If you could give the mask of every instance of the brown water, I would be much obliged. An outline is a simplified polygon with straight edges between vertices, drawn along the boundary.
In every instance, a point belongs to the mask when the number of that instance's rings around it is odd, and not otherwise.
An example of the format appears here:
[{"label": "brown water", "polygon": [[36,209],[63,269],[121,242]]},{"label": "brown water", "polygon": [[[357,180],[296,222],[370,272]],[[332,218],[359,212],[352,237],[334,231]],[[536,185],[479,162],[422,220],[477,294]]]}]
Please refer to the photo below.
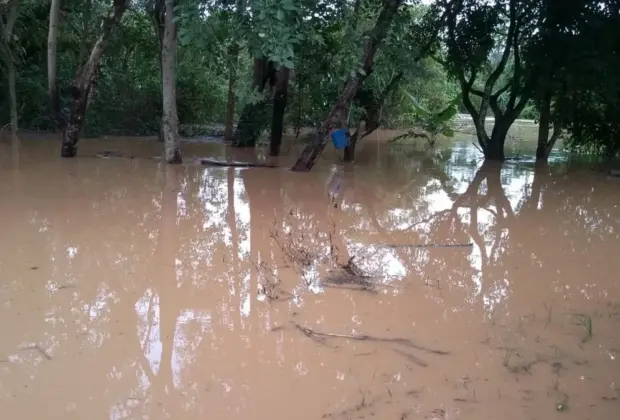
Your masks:
[{"label": "brown water", "polygon": [[[309,174],[296,174],[284,169],[237,169],[186,165],[170,167],[148,158],[160,154],[160,143],[135,139],[84,140],[77,159],[61,161],[56,140],[24,137],[20,151],[0,143],[0,378],[0,412],[5,419],[505,419],[615,419],[620,409],[620,291],[619,280],[620,184],[599,172],[560,166],[534,171],[526,165],[483,166],[468,138],[438,152],[367,142],[354,166],[341,167],[331,153]],[[224,146],[185,145],[184,155],[226,156]],[[112,149],[135,155],[136,159],[98,159],[94,152]],[[458,247],[416,247],[410,245],[469,245]],[[248,158],[248,152],[236,152],[235,159]],[[294,157],[280,159],[285,167]]]}]

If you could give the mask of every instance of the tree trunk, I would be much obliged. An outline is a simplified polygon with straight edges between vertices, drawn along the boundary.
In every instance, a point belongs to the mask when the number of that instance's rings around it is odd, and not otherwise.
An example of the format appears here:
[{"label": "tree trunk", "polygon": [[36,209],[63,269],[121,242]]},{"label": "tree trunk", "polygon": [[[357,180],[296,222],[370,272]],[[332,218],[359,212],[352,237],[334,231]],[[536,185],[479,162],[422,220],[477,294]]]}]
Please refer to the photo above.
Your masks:
[{"label": "tree trunk", "polygon": [[56,62],[57,54],[57,37],[59,21],[61,0],[51,0],[49,20],[48,40],[47,59],[48,81],[48,94],[49,108],[51,117],[54,122],[55,129],[59,128],[60,116],[60,100],[57,87],[57,66]]},{"label": "tree trunk", "polygon": [[88,53],[88,42],[90,35],[90,27],[91,11],[92,5],[91,0],[84,0],[82,11],[83,28],[82,37],[80,44],[80,46],[78,62],[80,66],[84,64]]},{"label": "tree trunk", "polygon": [[551,114],[551,99],[549,89],[545,87],[545,92],[541,102],[540,117],[538,135],[538,141],[536,153],[536,162],[546,162],[548,157],[547,152],[547,147],[549,139],[549,134]]},{"label": "tree trunk", "polygon": [[284,126],[284,116],[287,103],[287,94],[289,78],[289,68],[282,67],[281,69],[277,71],[274,97],[273,102],[273,110],[271,132],[270,152],[271,156],[277,156],[280,154],[280,150]]},{"label": "tree trunk", "polygon": [[236,80],[236,70],[238,59],[239,48],[235,41],[229,48],[229,64],[228,87],[227,110],[225,125],[225,135],[224,133],[225,140],[232,142],[234,133],[234,122],[235,102],[234,87]]},{"label": "tree trunk", "polygon": [[15,65],[12,56],[10,56],[4,61],[7,67],[8,79],[8,84],[10,103],[10,117],[12,133],[15,135],[18,130],[18,114],[17,107],[16,84],[16,74]]},{"label": "tree trunk", "polygon": [[[234,141],[232,145],[235,147],[254,147],[262,131],[267,127],[268,122],[267,118],[268,110],[266,99],[258,102],[247,104],[242,111],[237,128]],[[253,88],[262,94],[268,80],[270,83],[270,89],[275,84],[275,71],[273,63],[264,58],[254,58],[253,79]]]},{"label": "tree trunk", "polygon": [[112,9],[109,13],[103,20],[101,34],[93,47],[89,57],[79,71],[71,88],[72,98],[71,108],[68,123],[64,129],[61,153],[62,157],[70,158],[75,156],[77,152],[77,145],[79,138],[79,134],[83,126],[85,114],[88,106],[92,91],[94,87],[100,67],[101,59],[114,29],[118,26],[127,5],[130,0],[114,0]]},{"label": "tree trunk", "polygon": [[493,128],[491,136],[484,151],[485,159],[495,161],[505,161],[504,147],[507,134],[510,127],[515,119],[505,115],[500,118],[496,118],[494,127]]},{"label": "tree trunk", "polygon": [[13,142],[16,144],[18,127],[18,116],[16,90],[16,73],[11,46],[12,35],[13,29],[18,16],[19,8],[19,0],[14,0],[8,4],[8,13],[4,16],[0,16],[1,35],[2,37],[0,44],[2,56],[7,70],[7,74],[10,104],[10,119]]},{"label": "tree trunk", "polygon": [[178,134],[178,120],[176,100],[176,66],[177,32],[176,25],[174,21],[174,0],[165,0],[165,28],[163,42],[162,58],[163,98],[163,122],[164,136],[165,158],[166,162],[172,164],[177,164],[182,162]]},{"label": "tree trunk", "polygon": [[[349,144],[344,148],[343,160],[346,162],[353,162],[355,159],[356,147],[359,141],[372,133],[379,128],[382,109],[386,101],[397,87],[403,78],[404,74],[402,71],[395,75],[377,98],[370,92],[363,94],[365,89],[361,89],[356,98],[359,105],[363,110],[363,116],[358,123],[357,129],[350,139]],[[364,122],[364,133],[360,131],[362,122]]]},{"label": "tree trunk", "polygon": [[310,171],[322,153],[327,143],[326,137],[333,129],[343,127],[353,99],[359,90],[363,82],[372,70],[373,61],[379,45],[385,37],[398,8],[403,0],[386,0],[375,25],[365,45],[359,70],[347,82],[332,109],[317,131],[314,141],[304,149],[292,169],[294,171]]},{"label": "tree trunk", "polygon": [[[358,123],[355,133],[350,137],[348,145],[344,148],[343,158],[344,162],[352,162],[355,160],[356,148],[357,144],[360,139],[361,127],[363,121],[361,119]],[[365,131],[367,130],[365,127]]]},{"label": "tree trunk", "polygon": [[[164,0],[154,0],[151,13],[152,15],[152,21],[155,35],[158,45],[160,83],[163,87],[162,53],[163,47],[163,42],[165,27],[164,17],[165,13],[165,5]],[[160,123],[158,134],[158,139],[160,142],[164,142],[164,134],[163,119]]]}]

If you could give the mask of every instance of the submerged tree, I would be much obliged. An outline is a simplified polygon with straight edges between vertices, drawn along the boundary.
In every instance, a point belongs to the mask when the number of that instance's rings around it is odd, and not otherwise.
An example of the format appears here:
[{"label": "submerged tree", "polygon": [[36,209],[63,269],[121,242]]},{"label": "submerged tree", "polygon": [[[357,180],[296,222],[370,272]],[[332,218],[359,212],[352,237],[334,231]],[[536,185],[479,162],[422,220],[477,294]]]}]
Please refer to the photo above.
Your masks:
[{"label": "submerged tree", "polygon": [[340,93],[338,98],[332,109],[317,131],[313,142],[304,149],[292,169],[296,171],[310,171],[326,146],[327,140],[326,136],[334,129],[343,127],[353,100],[358,93],[364,81],[372,70],[375,55],[380,44],[387,34],[396,13],[403,0],[385,0],[381,11],[374,27],[371,31],[365,44],[359,67],[353,73]]},{"label": "submerged tree", "polygon": [[[620,5],[617,0],[566,0],[544,0],[545,20],[531,60],[542,67],[537,101],[541,114],[539,142],[537,158],[545,160],[559,133],[566,132],[565,144],[575,151],[602,153],[608,156],[615,156],[620,150]],[[553,126],[553,134],[549,136],[549,126]]]},{"label": "submerged tree", "polygon": [[0,18],[1,38],[0,46],[3,64],[5,65],[7,74],[10,105],[10,119],[11,127],[14,138],[18,130],[18,116],[16,86],[16,73],[13,49],[13,32],[18,15],[19,7],[19,0],[4,1],[0,6],[1,14]]},{"label": "submerged tree", "polygon": [[108,15],[103,18],[101,33],[91,51],[90,55],[86,61],[78,71],[71,87],[71,107],[67,125],[64,129],[62,143],[61,156],[69,158],[75,156],[77,152],[77,145],[79,138],[79,133],[83,126],[85,116],[100,68],[102,57],[113,32],[119,24],[130,0],[114,0],[113,5]]},{"label": "submerged tree", "polygon": [[[486,159],[504,161],[504,146],[508,131],[534,93],[534,83],[533,74],[526,72],[523,60],[523,50],[526,46],[533,31],[536,18],[535,0],[496,0],[484,3],[474,0],[446,0],[440,3],[447,16],[447,27],[444,35],[445,45],[445,57],[439,60],[458,81],[462,92],[463,104],[472,117],[478,141]],[[490,136],[486,129],[486,120],[490,110],[495,119]]]},{"label": "submerged tree", "polygon": [[163,108],[163,132],[165,151],[165,159],[167,163],[176,164],[182,162],[178,133],[178,125],[176,87],[177,31],[174,19],[174,0],[165,0],[165,28],[162,46],[162,86]]},{"label": "submerged tree", "polygon": [[59,24],[61,0],[52,0],[50,4],[47,53],[48,94],[48,100],[51,117],[55,122],[57,128],[60,118],[60,100],[57,83],[57,56],[58,28]]},{"label": "submerged tree", "polygon": [[[312,11],[312,3],[306,8],[300,0],[278,0],[274,2],[260,0],[251,3],[252,15],[248,18],[246,28],[248,45],[254,60],[252,83],[253,96],[242,110],[232,146],[241,147],[254,147],[260,135],[268,125],[268,104],[273,102],[272,141],[271,154],[278,154],[282,133],[284,113],[286,106],[286,92],[288,85],[288,72],[281,69],[292,69],[294,65],[294,48],[302,42],[305,38],[301,24],[303,13]],[[269,89],[265,88],[269,82]]]},{"label": "submerged tree", "polygon": [[[385,122],[385,111],[397,93],[409,94],[403,89],[403,85],[414,85],[413,81],[421,81],[425,84],[429,83],[430,67],[434,64],[425,59],[437,48],[439,31],[444,23],[444,16],[434,19],[436,8],[414,4],[401,7],[395,17],[393,23],[373,66],[373,74],[360,90],[354,99],[354,107],[359,108],[357,124],[349,122],[357,127],[344,151],[343,161],[348,162],[355,160],[355,152],[359,140],[371,134]],[[434,100],[441,101],[445,89],[433,92]],[[398,103],[393,105],[392,109],[397,107],[401,110],[408,108],[409,104]],[[414,119],[406,118],[400,123],[420,123]],[[363,122],[364,130],[360,130]]]},{"label": "submerged tree", "polygon": [[275,89],[273,97],[273,107],[270,142],[270,154],[273,156],[277,156],[280,154],[280,150],[284,127],[284,118],[287,102],[287,95],[289,80],[289,69],[283,66],[276,72],[275,79]]}]

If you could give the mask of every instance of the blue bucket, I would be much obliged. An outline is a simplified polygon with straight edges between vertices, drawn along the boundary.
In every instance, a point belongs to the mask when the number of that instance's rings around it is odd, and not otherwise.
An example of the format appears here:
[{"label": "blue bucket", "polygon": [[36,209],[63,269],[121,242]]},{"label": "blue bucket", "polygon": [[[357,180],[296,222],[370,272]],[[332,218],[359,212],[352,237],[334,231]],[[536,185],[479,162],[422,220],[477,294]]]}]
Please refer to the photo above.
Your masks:
[{"label": "blue bucket", "polygon": [[332,139],[332,141],[336,149],[343,149],[348,145],[349,139],[348,133],[346,128],[342,128],[340,129],[334,130],[331,135]]}]

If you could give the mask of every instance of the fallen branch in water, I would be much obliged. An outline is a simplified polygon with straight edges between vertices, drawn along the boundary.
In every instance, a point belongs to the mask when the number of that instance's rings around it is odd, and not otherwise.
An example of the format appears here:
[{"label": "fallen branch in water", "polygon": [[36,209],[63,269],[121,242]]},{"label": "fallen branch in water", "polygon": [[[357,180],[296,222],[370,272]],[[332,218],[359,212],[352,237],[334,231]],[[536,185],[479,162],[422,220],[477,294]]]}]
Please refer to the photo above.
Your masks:
[{"label": "fallen branch in water", "polygon": [[380,244],[379,246],[383,247],[392,248],[460,248],[473,247],[473,243],[468,243],[464,244]]},{"label": "fallen branch in water", "polygon": [[350,282],[339,282],[325,281],[321,281],[320,284],[323,287],[337,289],[341,289],[357,291],[373,293],[374,294],[378,293],[374,284],[363,284]]},{"label": "fallen branch in water", "polygon": [[52,356],[48,353],[37,344],[34,344],[29,346],[23,347],[20,348],[21,351],[36,350],[43,356],[48,360],[52,360]]},{"label": "fallen branch in water", "polygon": [[323,344],[324,344],[327,339],[332,338],[340,338],[361,341],[369,341],[389,343],[401,345],[434,354],[441,355],[447,355],[451,353],[445,351],[432,349],[415,344],[412,340],[401,338],[391,338],[375,337],[367,335],[354,335],[318,332],[311,330],[310,328],[304,327],[296,323],[292,323],[307,336]]},{"label": "fallen branch in water", "polygon": [[319,333],[316,333],[310,329],[293,322],[294,326],[299,330],[307,337],[320,344],[325,346],[330,347],[326,342],[327,337],[326,337]]},{"label": "fallen branch in water", "polygon": [[423,360],[415,356],[397,349],[393,349],[393,351],[400,355],[404,357],[411,362],[423,367],[428,367],[428,363],[427,363]]},{"label": "fallen branch in water", "polygon": [[389,143],[393,143],[399,141],[399,140],[411,137],[412,138],[425,138],[430,143],[430,139],[428,134],[424,132],[419,133],[415,131],[410,131],[403,134],[397,136],[393,138],[388,141]]},{"label": "fallen branch in water", "polygon": [[248,168],[252,167],[273,168],[277,168],[277,165],[272,164],[253,162],[228,161],[212,158],[197,158],[196,162],[203,165],[219,166],[224,167],[233,167]]},{"label": "fallen branch in water", "polygon": [[472,144],[483,156],[484,154],[484,153],[482,149],[476,144],[473,141]]},{"label": "fallen branch in water", "polygon": [[118,151],[112,150],[108,150],[110,151],[102,151],[95,154],[94,156],[98,158],[107,159],[115,158],[122,159],[134,159],[134,156],[129,156],[122,153]]}]

